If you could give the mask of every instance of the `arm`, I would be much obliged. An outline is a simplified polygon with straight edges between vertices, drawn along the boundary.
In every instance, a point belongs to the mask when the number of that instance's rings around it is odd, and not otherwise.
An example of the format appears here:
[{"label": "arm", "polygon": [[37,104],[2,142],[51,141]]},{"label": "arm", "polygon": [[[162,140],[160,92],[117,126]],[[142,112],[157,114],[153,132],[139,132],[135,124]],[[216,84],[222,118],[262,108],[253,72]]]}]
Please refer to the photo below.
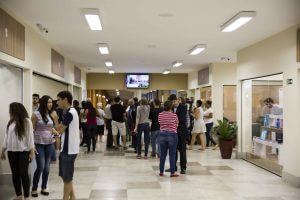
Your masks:
[{"label": "arm", "polygon": [[28,133],[27,131],[28,139],[28,145],[30,153],[29,156],[29,161],[32,161],[34,159],[35,153],[34,137],[33,136],[33,125],[29,119],[28,122],[28,127],[27,129]]},{"label": "arm", "polygon": [[35,130],[37,121],[37,118],[35,114],[33,113],[31,118],[33,129],[34,130]]},{"label": "arm", "polygon": [[51,116],[54,121],[54,127],[57,128],[59,124],[58,120],[58,116],[56,112],[57,111],[53,111],[51,114]]},{"label": "arm", "polygon": [[7,134],[9,133],[5,133],[3,145],[1,155],[1,160],[6,160],[6,156],[5,153],[8,145],[7,142],[8,138]]},{"label": "arm", "polygon": [[197,108],[194,114],[195,119],[198,120],[200,116],[200,112]]},{"label": "arm", "polygon": [[140,112],[140,107],[138,107],[136,113],[137,111],[136,116],[136,120],[134,132],[138,131],[137,130],[138,124],[139,124]]}]

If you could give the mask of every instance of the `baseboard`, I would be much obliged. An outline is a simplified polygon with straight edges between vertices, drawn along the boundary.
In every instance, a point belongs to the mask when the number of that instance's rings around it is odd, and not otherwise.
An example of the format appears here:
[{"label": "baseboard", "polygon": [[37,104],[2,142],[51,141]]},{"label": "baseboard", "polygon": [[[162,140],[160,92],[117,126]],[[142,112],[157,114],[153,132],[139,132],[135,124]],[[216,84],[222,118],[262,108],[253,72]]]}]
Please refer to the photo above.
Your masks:
[{"label": "baseboard", "polygon": [[297,177],[293,175],[288,173],[288,172],[283,171],[282,174],[282,180],[296,187],[300,188],[300,177]]}]

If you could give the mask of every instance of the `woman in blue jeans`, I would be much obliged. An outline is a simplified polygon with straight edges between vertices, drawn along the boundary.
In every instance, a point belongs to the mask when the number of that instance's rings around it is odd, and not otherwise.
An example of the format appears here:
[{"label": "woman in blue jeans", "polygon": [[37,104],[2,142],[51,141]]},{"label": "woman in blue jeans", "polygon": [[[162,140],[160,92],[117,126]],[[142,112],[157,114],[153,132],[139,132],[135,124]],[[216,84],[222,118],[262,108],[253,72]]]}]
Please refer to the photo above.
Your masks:
[{"label": "woman in blue jeans", "polygon": [[177,130],[178,124],[178,119],[176,114],[172,112],[172,110],[173,102],[168,100],[164,104],[164,111],[160,113],[159,114],[158,119],[160,126],[159,143],[161,151],[160,162],[160,176],[163,176],[164,171],[164,167],[167,154],[169,150],[169,154],[170,168],[171,173],[170,177],[175,177],[179,176],[175,173],[176,159],[176,151],[178,140]]},{"label": "woman in blue jeans", "polygon": [[36,160],[37,168],[34,173],[32,190],[31,195],[33,197],[38,197],[38,193],[37,191],[40,178],[41,174],[42,174],[41,194],[47,196],[50,194],[47,190],[47,185],[49,173],[51,159],[54,149],[53,143],[54,139],[54,135],[58,134],[54,128],[55,123],[58,123],[58,118],[56,113],[53,109],[53,101],[50,96],[44,95],[40,100],[40,105],[37,111],[32,114],[32,121],[34,132],[34,141],[36,149]]}]

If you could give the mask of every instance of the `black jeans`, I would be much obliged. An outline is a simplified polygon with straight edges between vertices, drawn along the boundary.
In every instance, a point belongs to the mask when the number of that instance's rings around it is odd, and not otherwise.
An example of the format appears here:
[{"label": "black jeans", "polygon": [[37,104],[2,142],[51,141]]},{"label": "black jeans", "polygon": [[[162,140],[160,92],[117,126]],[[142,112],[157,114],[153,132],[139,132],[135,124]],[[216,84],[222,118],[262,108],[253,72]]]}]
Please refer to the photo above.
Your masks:
[{"label": "black jeans", "polygon": [[210,146],[210,142],[214,145],[216,145],[216,143],[212,137],[211,134],[211,128],[213,127],[213,123],[210,123],[206,124],[206,130],[207,130],[205,134],[206,136],[206,147],[209,147]]},{"label": "black jeans", "polygon": [[88,152],[90,151],[91,143],[92,140],[93,150],[94,151],[95,151],[96,145],[96,137],[97,129],[97,125],[87,125],[87,129],[88,137],[87,144]]},{"label": "black jeans", "polygon": [[187,127],[183,126],[179,126],[177,130],[178,139],[177,150],[178,150],[176,153],[176,169],[174,170],[177,170],[178,151],[180,155],[180,169],[182,170],[186,170],[187,166],[186,146],[186,142],[188,135],[188,131]]},{"label": "black jeans", "polygon": [[113,145],[113,140],[112,131],[112,127],[111,125],[112,119],[106,119],[106,128],[108,132],[107,135],[107,147],[112,147]]},{"label": "black jeans", "polygon": [[29,159],[29,151],[17,152],[8,151],[8,157],[10,166],[12,173],[13,184],[15,189],[15,192],[17,196],[21,196],[22,194],[22,188],[23,186],[24,196],[25,198],[29,197],[30,181],[28,173]]},{"label": "black jeans", "polygon": [[87,130],[87,126],[85,122],[82,122],[81,125],[82,132],[83,136],[81,144],[82,146],[84,143],[87,144],[88,135]]},{"label": "black jeans", "polygon": [[141,155],[141,151],[142,145],[141,141],[142,137],[142,133],[144,132],[144,136],[145,150],[145,156],[147,156],[148,152],[149,145],[150,141],[150,128],[149,123],[145,123],[141,124],[138,124],[138,127],[137,132],[138,130],[137,137],[137,151],[138,155]]}]

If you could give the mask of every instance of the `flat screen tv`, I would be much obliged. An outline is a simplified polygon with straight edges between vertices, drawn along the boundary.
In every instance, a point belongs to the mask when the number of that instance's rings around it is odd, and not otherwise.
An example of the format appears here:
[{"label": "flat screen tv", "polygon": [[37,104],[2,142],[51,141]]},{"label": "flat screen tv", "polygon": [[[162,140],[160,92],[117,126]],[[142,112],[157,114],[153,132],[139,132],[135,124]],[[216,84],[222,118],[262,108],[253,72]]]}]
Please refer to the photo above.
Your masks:
[{"label": "flat screen tv", "polygon": [[127,74],[126,77],[126,87],[129,88],[137,88],[144,89],[149,88],[150,82],[149,74]]}]

